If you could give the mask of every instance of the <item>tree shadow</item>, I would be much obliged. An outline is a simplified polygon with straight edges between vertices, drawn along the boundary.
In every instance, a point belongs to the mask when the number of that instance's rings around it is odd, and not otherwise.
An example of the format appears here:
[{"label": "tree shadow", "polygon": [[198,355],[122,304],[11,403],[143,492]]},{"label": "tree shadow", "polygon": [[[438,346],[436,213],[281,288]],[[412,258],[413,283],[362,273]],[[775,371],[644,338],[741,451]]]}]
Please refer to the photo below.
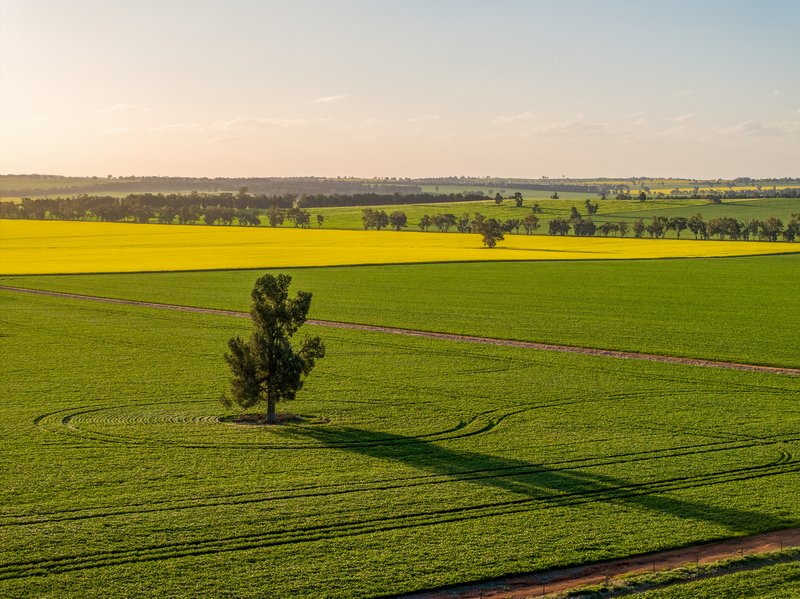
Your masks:
[{"label": "tree shadow", "polygon": [[460,482],[501,490],[514,495],[505,498],[499,497],[496,505],[530,505],[530,509],[573,506],[596,502],[616,503],[684,519],[722,525],[738,535],[788,527],[797,523],[770,514],[679,499],[663,494],[682,490],[758,478],[771,474],[776,467],[782,473],[782,464],[773,464],[735,467],[709,474],[687,473],[680,476],[657,477],[642,481],[631,480],[585,471],[592,465],[611,467],[655,459],[651,452],[636,453],[545,465],[468,451],[449,449],[433,442],[413,437],[346,427],[289,427],[281,434],[321,444],[326,447],[343,449],[372,458],[397,462],[424,472],[435,484],[441,476],[448,482]]}]

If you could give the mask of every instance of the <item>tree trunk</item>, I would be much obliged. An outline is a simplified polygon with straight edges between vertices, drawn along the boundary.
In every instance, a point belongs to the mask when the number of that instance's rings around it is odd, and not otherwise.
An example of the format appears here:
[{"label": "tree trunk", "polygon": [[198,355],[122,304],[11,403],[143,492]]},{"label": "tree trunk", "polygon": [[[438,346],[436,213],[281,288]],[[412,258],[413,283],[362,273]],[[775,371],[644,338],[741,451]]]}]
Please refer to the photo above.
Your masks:
[{"label": "tree trunk", "polygon": [[267,424],[274,424],[277,422],[276,415],[276,402],[272,398],[268,398],[268,402],[266,420]]}]

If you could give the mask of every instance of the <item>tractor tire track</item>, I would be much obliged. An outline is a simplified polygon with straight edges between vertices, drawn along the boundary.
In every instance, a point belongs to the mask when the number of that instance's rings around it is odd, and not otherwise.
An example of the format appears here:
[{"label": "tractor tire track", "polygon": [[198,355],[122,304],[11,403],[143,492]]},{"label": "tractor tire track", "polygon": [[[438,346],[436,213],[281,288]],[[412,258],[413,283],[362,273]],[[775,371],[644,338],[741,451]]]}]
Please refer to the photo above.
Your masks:
[{"label": "tractor tire track", "polygon": [[161,543],[142,546],[138,548],[109,550],[60,556],[47,559],[25,560],[0,563],[0,580],[16,579],[132,563],[155,561],[216,553],[249,550],[355,536],[512,514],[527,511],[568,507],[588,503],[621,500],[679,490],[797,472],[800,467],[797,463],[779,461],[772,464],[731,470],[709,475],[670,478],[658,481],[515,499],[468,506],[455,507],[364,519],[356,517],[348,521],[280,529],[265,533],[190,540],[173,543]]},{"label": "tractor tire track", "polygon": [[[331,328],[383,333],[449,341],[453,341],[584,355],[648,361],[704,367],[766,373],[800,377],[800,368],[767,366],[754,364],[662,355],[636,352],[593,348],[577,346],[524,341],[410,329],[395,327],[315,319],[307,319],[308,324]],[[237,311],[113,298],[0,285],[0,291],[18,292],[53,297],[108,303],[147,308],[163,309],[203,314],[228,316],[240,318],[249,318],[249,313]]]},{"label": "tractor tire track", "polygon": [[[381,492],[447,483],[488,482],[528,477],[533,475],[578,472],[599,467],[629,465],[633,463],[747,449],[751,448],[779,445],[778,458],[768,463],[723,471],[669,479],[670,482],[692,480],[715,479],[733,472],[773,469],[791,464],[793,469],[797,469],[797,459],[782,446],[788,441],[784,437],[758,442],[736,442],[712,443],[596,457],[554,461],[537,464],[481,468],[450,473],[434,473],[397,479],[387,479],[355,484],[341,483],[302,486],[269,493],[252,492],[220,495],[189,499],[93,508],[79,508],[47,513],[0,516],[0,527],[34,525],[65,521],[70,521],[191,509],[201,509],[236,505],[259,504],[274,501],[286,501],[365,493]],[[640,486],[652,487],[665,481],[652,481],[613,487],[605,487],[603,491]],[[595,491],[584,490],[568,493],[581,495]]]}]

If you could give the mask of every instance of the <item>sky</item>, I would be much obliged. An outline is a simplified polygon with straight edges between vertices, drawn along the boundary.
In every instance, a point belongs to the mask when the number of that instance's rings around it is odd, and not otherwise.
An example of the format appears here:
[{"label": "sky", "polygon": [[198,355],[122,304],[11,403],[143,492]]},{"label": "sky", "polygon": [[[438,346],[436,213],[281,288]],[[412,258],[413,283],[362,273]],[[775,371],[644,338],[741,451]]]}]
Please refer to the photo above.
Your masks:
[{"label": "sky", "polygon": [[517,1],[421,0],[254,1],[0,0],[0,173],[43,173],[68,175],[283,176],[429,176],[566,177],[669,176],[708,178],[800,176],[800,2],[796,0],[602,0]]}]

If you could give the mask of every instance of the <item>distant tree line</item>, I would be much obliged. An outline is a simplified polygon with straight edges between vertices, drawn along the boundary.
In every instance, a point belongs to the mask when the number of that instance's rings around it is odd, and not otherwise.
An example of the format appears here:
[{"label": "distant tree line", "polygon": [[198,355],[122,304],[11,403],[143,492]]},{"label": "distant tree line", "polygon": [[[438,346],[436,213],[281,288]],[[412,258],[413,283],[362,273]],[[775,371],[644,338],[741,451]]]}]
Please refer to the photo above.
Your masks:
[{"label": "distant tree line", "polygon": [[303,195],[299,200],[302,207],[327,207],[391,205],[414,204],[473,201],[485,199],[485,194],[481,191],[467,193],[451,193],[447,194],[431,193],[395,193],[391,194],[359,193],[344,195],[335,194],[331,195]]},{"label": "distant tree line", "polygon": [[659,191],[652,194],[648,188],[631,194],[628,189],[614,189],[610,188],[602,190],[599,194],[603,200],[611,196],[619,200],[637,200],[641,202],[652,199],[657,201],[663,199],[686,200],[706,200],[712,203],[721,203],[726,199],[757,199],[780,198],[800,198],[800,188],[764,189],[737,190],[731,189],[724,191],[719,189],[703,190],[696,188],[689,192],[675,188],[669,192]]},{"label": "distant tree line", "polygon": [[210,220],[232,221],[242,215],[249,224],[254,224],[251,217],[254,211],[270,209],[276,207],[285,210],[300,208],[379,205],[469,201],[484,198],[483,193],[467,194],[396,194],[369,193],[345,195],[301,195],[291,194],[276,196],[249,193],[244,186],[237,192],[173,194],[153,193],[130,194],[121,198],[112,196],[83,194],[76,197],[62,198],[23,198],[20,203],[0,202],[0,218],[15,218],[36,219],[124,221],[147,222],[154,218],[163,223],[179,222],[183,224],[201,221],[208,212],[216,217]]},{"label": "distant tree line", "polygon": [[[294,194],[347,194],[372,192],[377,194],[420,193],[422,188],[412,182],[386,179],[367,180],[361,179],[308,177],[231,178],[128,176],[114,177],[110,175],[103,177],[77,178],[48,175],[6,175],[0,177],[29,179],[30,183],[18,189],[9,187],[3,191],[4,195],[13,196],[60,194],[97,193],[100,187],[104,192],[175,192],[192,189],[201,192],[216,192],[246,187],[254,193],[272,196]],[[49,184],[36,187],[36,180],[64,182],[61,186]]]},{"label": "distant tree line", "polygon": [[[130,194],[123,198],[83,195],[73,198],[37,199],[23,198],[20,203],[0,202],[0,218],[118,221],[143,223],[227,225],[260,226],[263,218],[270,227],[280,226],[289,221],[296,228],[310,228],[314,221],[319,228],[325,222],[322,214],[313,215],[305,208],[349,198],[345,196],[299,196],[292,195],[273,197],[249,194],[243,187],[238,193],[203,194],[196,192],[188,194]],[[672,230],[679,239],[686,229],[697,239],[713,239],[787,241],[792,242],[800,239],[800,213],[794,213],[787,224],[775,217],[742,221],[729,217],[717,217],[706,221],[699,213],[689,218],[655,216],[647,223],[642,219],[595,223],[592,219],[599,209],[599,204],[588,199],[584,201],[587,217],[583,216],[576,206],[572,206],[570,217],[553,218],[546,224],[549,235],[604,236],[611,235],[662,238]],[[529,213],[508,220],[488,219],[479,212],[423,214],[416,226],[422,231],[436,230],[440,232],[483,233],[490,231],[495,242],[506,233],[534,233],[542,226],[540,205],[534,203]],[[403,210],[386,211],[369,207],[362,209],[362,223],[365,229],[380,230],[390,228],[399,231],[409,226],[407,215]],[[380,204],[387,204],[387,196],[366,194]],[[516,193],[511,198],[521,208],[521,195]],[[450,201],[461,193],[442,196]],[[495,203],[502,203],[504,198],[498,194]],[[438,197],[428,194],[420,194],[426,197]],[[363,196],[357,199],[363,206]]]}]

